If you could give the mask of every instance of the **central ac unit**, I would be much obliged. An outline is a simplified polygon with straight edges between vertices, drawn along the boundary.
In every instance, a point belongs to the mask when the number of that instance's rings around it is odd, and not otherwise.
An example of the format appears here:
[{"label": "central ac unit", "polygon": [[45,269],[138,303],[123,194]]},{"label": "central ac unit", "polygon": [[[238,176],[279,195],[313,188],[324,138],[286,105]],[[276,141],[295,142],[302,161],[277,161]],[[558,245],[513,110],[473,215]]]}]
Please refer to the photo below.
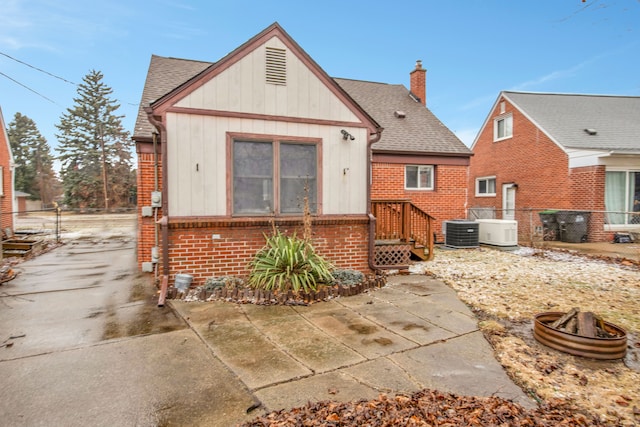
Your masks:
[{"label": "central ac unit", "polygon": [[479,223],[479,242],[482,244],[498,246],[517,246],[518,244],[517,221],[513,220],[485,219],[479,219],[475,220]]},{"label": "central ac unit", "polygon": [[448,221],[444,221],[443,233],[445,234],[445,245],[449,247],[458,248],[474,248],[479,246],[479,225],[476,221],[462,220],[452,220]]}]

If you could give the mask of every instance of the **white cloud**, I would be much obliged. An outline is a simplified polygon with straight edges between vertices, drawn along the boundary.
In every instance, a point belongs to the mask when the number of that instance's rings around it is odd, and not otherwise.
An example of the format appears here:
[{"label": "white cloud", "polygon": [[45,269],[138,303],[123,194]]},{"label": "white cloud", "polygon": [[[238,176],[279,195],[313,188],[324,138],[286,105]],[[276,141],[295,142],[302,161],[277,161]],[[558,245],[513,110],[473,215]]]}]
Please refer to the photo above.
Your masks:
[{"label": "white cloud", "polygon": [[572,67],[567,69],[554,71],[536,79],[530,80],[513,86],[510,90],[519,91],[523,91],[528,89],[532,87],[536,87],[549,82],[574,76],[578,70],[595,61],[597,57],[583,62]]}]

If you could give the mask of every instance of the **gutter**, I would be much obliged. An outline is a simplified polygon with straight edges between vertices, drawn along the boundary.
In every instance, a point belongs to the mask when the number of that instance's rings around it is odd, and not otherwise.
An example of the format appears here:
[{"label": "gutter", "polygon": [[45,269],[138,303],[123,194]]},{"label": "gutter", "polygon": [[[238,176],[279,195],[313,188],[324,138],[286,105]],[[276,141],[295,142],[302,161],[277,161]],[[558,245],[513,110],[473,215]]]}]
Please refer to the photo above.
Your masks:
[{"label": "gutter", "polygon": [[153,110],[150,106],[144,108],[148,121],[158,130],[161,139],[160,143],[161,147],[162,177],[162,218],[155,223],[161,225],[162,237],[162,268],[163,266],[162,278],[158,303],[158,307],[163,307],[165,303],[168,288],[169,274],[168,234],[168,210],[167,187],[168,183],[167,168],[167,135],[166,128],[163,123],[157,120],[153,116]]},{"label": "gutter", "polygon": [[372,149],[372,145],[381,139],[384,128],[378,127],[375,132],[369,135],[374,137],[368,141],[367,150],[367,154],[369,158],[367,177],[367,188],[366,199],[367,207],[366,209],[369,220],[369,231],[368,254],[368,263],[369,267],[373,272],[380,268],[374,264],[375,256],[375,237],[376,219],[371,212],[371,193],[372,171],[372,158],[373,154]]}]

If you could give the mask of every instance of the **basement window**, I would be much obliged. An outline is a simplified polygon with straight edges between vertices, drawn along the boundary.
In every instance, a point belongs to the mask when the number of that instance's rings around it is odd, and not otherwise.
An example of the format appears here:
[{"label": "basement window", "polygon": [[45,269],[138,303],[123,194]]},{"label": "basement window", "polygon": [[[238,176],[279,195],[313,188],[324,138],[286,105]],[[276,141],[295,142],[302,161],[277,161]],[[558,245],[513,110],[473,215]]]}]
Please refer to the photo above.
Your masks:
[{"label": "basement window", "polygon": [[277,85],[286,85],[286,50],[284,49],[270,47],[266,47],[266,83]]}]

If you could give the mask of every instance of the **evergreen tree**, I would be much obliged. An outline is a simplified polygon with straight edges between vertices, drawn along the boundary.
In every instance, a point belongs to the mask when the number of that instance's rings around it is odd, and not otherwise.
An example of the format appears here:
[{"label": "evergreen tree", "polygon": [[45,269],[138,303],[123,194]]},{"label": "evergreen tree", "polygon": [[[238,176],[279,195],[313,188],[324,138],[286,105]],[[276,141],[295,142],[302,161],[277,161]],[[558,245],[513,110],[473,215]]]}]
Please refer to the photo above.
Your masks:
[{"label": "evergreen tree", "polygon": [[18,112],[14,117],[13,121],[9,124],[7,132],[15,163],[14,189],[30,194],[30,199],[40,199],[46,207],[50,205],[58,194],[59,188],[59,183],[53,168],[54,157],[46,140],[40,133],[32,119]]},{"label": "evergreen tree", "polygon": [[78,85],[78,97],[74,98],[74,106],[61,116],[60,123],[56,125],[61,134],[57,135],[59,143],[58,150],[61,163],[61,175],[63,183],[65,202],[70,208],[110,208],[130,205],[129,196],[132,187],[135,187],[135,178],[131,180],[133,142],[122,125],[122,116],[115,114],[120,105],[110,97],[113,90],[102,82],[103,76],[101,72],[92,70],[83,78],[83,82]]}]

